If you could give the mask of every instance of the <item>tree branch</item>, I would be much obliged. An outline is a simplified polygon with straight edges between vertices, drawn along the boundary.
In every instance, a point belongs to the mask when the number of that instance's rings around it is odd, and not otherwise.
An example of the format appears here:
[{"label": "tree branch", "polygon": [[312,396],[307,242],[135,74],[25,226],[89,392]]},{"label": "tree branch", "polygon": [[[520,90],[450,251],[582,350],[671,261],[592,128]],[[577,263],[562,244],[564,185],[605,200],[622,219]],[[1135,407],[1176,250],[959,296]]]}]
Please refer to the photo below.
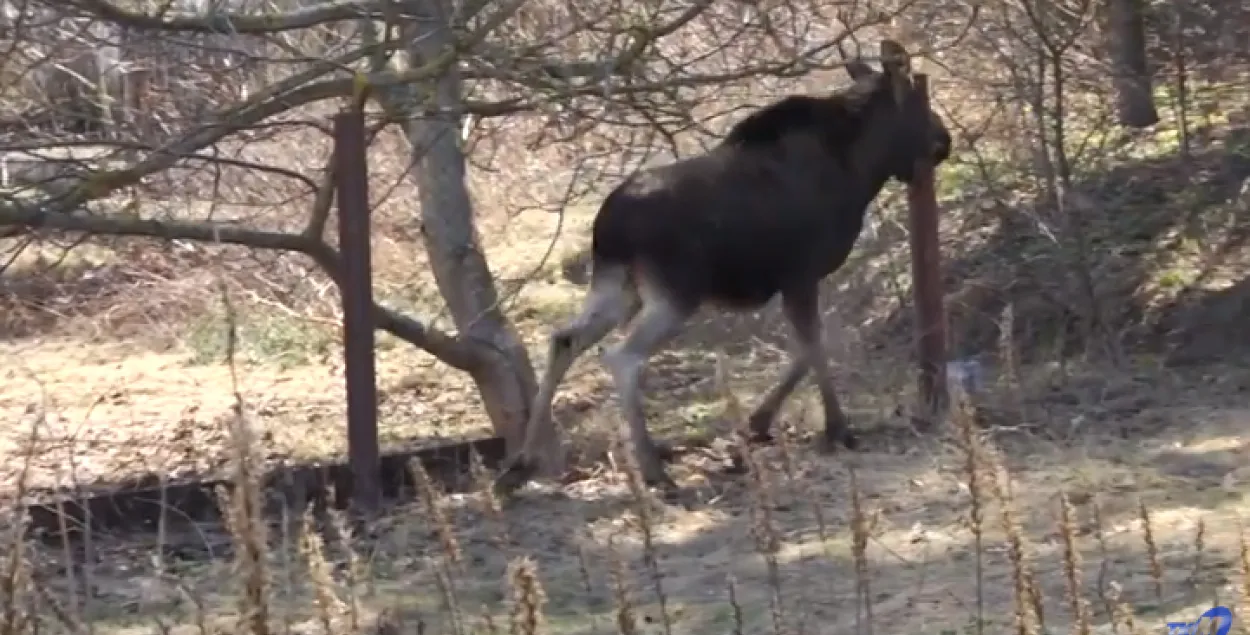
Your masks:
[{"label": "tree branch", "polygon": [[383,18],[383,4],[392,4],[387,10],[394,16],[394,4],[404,6],[403,2],[390,3],[380,0],[340,0],[279,13],[247,13],[216,11],[207,14],[182,11],[164,11],[156,15],[125,9],[106,0],[72,0],[68,3],[99,18],[130,28],[207,34],[215,33],[268,34],[308,28],[327,23],[364,18],[379,19]]},{"label": "tree branch", "polygon": [[[67,194],[47,201],[44,209],[50,213],[63,213],[81,208],[86,202],[107,196],[116,190],[134,185],[147,176],[165,170],[181,160],[241,129],[254,125],[268,118],[309,103],[335,97],[351,95],[359,84],[357,78],[347,77],[300,85],[295,81],[307,74],[301,74],[253,97],[248,102],[219,113],[211,123],[165,147],[153,150],[145,159],[127,168],[94,170],[83,173],[76,188]],[[399,73],[388,71],[364,75],[364,81],[373,87],[386,87],[432,79],[442,74],[456,59],[455,51],[448,51],[423,65]],[[7,224],[4,215],[0,214],[0,226]]]},{"label": "tree branch", "polygon": [[[15,207],[10,205],[0,205],[0,230],[7,228],[39,229],[44,228],[103,235],[156,238],[164,240],[186,240],[210,243],[239,245],[253,248],[301,253],[311,258],[342,289],[342,267],[340,254],[318,237],[305,234],[291,234],[198,223],[126,218],[111,216],[52,213],[34,206]],[[486,347],[466,339],[449,335],[373,302],[372,310],[373,318],[377,327],[432,354],[441,361],[460,370],[471,372],[480,367],[486,358]]]}]

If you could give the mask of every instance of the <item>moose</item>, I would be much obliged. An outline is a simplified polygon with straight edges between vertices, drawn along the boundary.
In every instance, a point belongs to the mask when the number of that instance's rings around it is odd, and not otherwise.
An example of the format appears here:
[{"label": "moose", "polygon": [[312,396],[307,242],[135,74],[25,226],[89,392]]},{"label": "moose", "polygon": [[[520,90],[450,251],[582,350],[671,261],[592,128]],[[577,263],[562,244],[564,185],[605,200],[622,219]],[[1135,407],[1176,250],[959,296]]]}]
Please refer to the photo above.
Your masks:
[{"label": "moose", "polygon": [[536,395],[521,448],[515,452],[496,482],[496,491],[506,495],[542,472],[558,469],[562,461],[552,413],[553,394],[575,360],[617,327],[629,327],[621,342],[605,350],[600,359],[611,374],[623,414],[621,436],[631,442],[638,469],[648,486],[675,489],[646,425],[640,383],[648,359],[681,331],[687,320],[706,304],[738,312],[758,309],[779,294],[795,351],[779,382],[768,391],[747,420],[751,443],[770,443],[772,423],[781,405],[810,371],[816,378],[826,423],[818,444],[826,452],[840,444],[852,450],[859,444],[839,403],[824,350],[819,298],[820,282],[845,263],[863,228],[868,206],[891,177],[910,184],[921,159],[940,165],[950,154],[952,136],[912,81],[909,54],[901,44],[887,39],[880,43],[880,72],[858,58],[844,64],[852,85],[823,96],[791,95],[774,102],[736,123],[721,142],[707,153],[635,172],[607,194],[592,224],[590,285],[579,314],[550,335],[546,370]]}]

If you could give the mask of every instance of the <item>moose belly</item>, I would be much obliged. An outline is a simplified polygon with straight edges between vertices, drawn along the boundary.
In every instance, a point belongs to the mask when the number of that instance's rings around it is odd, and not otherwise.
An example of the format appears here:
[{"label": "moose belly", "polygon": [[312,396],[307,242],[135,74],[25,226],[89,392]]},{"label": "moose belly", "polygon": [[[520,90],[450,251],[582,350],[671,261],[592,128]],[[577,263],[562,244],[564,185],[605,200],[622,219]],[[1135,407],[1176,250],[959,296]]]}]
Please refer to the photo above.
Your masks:
[{"label": "moose belly", "polygon": [[705,302],[727,309],[740,310],[755,309],[767,303],[780,291],[781,281],[770,271],[754,271],[735,268],[723,268],[712,271],[706,280],[702,295]]}]

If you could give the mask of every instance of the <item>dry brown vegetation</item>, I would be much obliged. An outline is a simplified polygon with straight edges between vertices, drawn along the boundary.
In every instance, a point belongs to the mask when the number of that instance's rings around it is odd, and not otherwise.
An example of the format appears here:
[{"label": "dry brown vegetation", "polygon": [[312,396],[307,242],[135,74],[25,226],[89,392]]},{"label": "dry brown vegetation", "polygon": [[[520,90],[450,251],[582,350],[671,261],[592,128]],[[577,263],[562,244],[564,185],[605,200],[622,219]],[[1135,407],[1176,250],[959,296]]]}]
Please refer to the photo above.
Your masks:
[{"label": "dry brown vegetation", "polygon": [[[41,632],[626,633],[1158,633],[1166,620],[1191,620],[1215,602],[1241,613],[1250,601],[1250,546],[1245,535],[1250,377],[1244,316],[1250,134],[1247,130],[1245,9],[1237,3],[1151,3],[1146,11],[1158,123],[1142,131],[1119,127],[1093,3],[1028,1],[973,8],[954,1],[715,5],[607,79],[572,63],[565,79],[543,64],[629,51],[631,26],[667,23],[690,7],[666,3],[531,2],[491,4],[483,23],[512,10],[465,55],[462,134],[471,206],[458,218],[429,193],[445,183],[411,146],[429,132],[398,124],[438,119],[383,103],[370,103],[374,289],[379,304],[448,337],[449,344],[384,333],[377,345],[383,444],[392,447],[490,433],[508,396],[438,358],[456,358],[483,307],[498,309],[499,334],[513,329],[527,365],[581,297],[561,266],[583,250],[598,195],[632,167],[699,150],[750,104],[842,81],[829,51],[813,51],[852,27],[864,43],[886,32],[927,53],[937,103],[960,144],[939,178],[953,357],[981,359],[987,383],[944,431],[919,437],[905,423],[914,384],[905,217],[897,191],[884,196],[851,262],[828,282],[829,344],[849,413],[868,441],[864,452],[822,458],[801,441],[819,423],[806,393],[787,408],[788,442],[754,452],[747,475],[726,474],[720,445],[685,455],[673,473],[701,499],[693,510],[655,504],[614,450],[616,413],[606,373],[589,358],[576,367],[557,397],[557,416],[580,454],[576,483],[533,487],[511,502],[431,490],[370,520],[294,518],[268,527],[257,516],[257,472],[273,460],[322,460],[345,449],[338,294],[321,246],[334,248],[333,231],[260,250],[261,238],[325,229],[328,120],[361,71],[379,91],[422,74],[400,65],[367,67],[350,58],[371,40],[354,14],[319,27],[267,32],[260,20],[236,20],[237,36],[203,36],[121,15],[93,24],[128,23],[145,83],[142,114],[122,108],[107,136],[53,127],[7,126],[0,229],[0,405],[3,496],[19,501],[37,489],[98,487],[139,476],[232,475],[243,493],[222,500],[229,527],[193,527],[172,518],[159,536],[106,536],[56,547],[11,539],[0,554],[0,635]],[[654,362],[648,382],[655,434],[670,440],[725,438],[783,364],[780,320],[771,308],[746,317],[708,315]],[[104,35],[74,31],[78,49],[59,51],[49,16],[94,15],[100,2],[46,3],[7,3],[42,18],[6,26],[0,85],[13,116],[64,110],[76,97],[24,79],[97,45]],[[19,151],[61,152],[89,141],[109,156],[54,184],[20,174]],[[498,302],[446,266],[448,246],[482,252]],[[461,243],[439,232],[448,217],[475,231]],[[247,45],[247,54],[202,60],[203,51]],[[3,530],[19,537],[20,516],[7,515]],[[116,3],[127,11],[153,11],[146,3]],[[396,29],[409,17],[374,15]],[[188,30],[208,18],[180,13]],[[264,92],[289,81],[280,99]]]}]

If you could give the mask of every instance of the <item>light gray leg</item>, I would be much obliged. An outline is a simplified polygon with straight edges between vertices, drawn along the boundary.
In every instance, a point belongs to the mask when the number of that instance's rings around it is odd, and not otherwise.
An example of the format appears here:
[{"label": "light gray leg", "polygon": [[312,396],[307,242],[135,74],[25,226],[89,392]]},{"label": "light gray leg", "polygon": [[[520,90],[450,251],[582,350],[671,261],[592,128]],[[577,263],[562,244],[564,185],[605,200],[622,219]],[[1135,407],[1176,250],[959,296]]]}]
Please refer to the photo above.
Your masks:
[{"label": "light gray leg", "polygon": [[783,309],[794,330],[796,339],[801,351],[799,359],[804,359],[814,373],[824,407],[825,425],[823,444],[826,449],[831,449],[838,441],[852,450],[858,443],[851,431],[839,403],[833,383],[832,375],[823,347],[823,327],[820,319],[818,286],[783,293]]},{"label": "light gray leg", "polygon": [[558,437],[553,422],[552,407],[555,391],[574,362],[615,328],[636,314],[641,304],[625,267],[615,267],[596,272],[579,314],[555,332],[549,339],[546,369],[533,402],[522,445],[505,472],[496,483],[496,489],[505,492],[518,488],[539,472],[562,469],[559,459]]},{"label": "light gray leg", "polygon": [[648,358],[678,333],[693,311],[667,300],[658,294],[648,294],[642,309],[624,340],[604,353],[603,361],[613,375],[624,418],[621,433],[622,438],[632,442],[634,454],[645,481],[650,485],[675,487],[675,483],[667,475],[653,441],[647,430],[641,390],[641,382]]}]

